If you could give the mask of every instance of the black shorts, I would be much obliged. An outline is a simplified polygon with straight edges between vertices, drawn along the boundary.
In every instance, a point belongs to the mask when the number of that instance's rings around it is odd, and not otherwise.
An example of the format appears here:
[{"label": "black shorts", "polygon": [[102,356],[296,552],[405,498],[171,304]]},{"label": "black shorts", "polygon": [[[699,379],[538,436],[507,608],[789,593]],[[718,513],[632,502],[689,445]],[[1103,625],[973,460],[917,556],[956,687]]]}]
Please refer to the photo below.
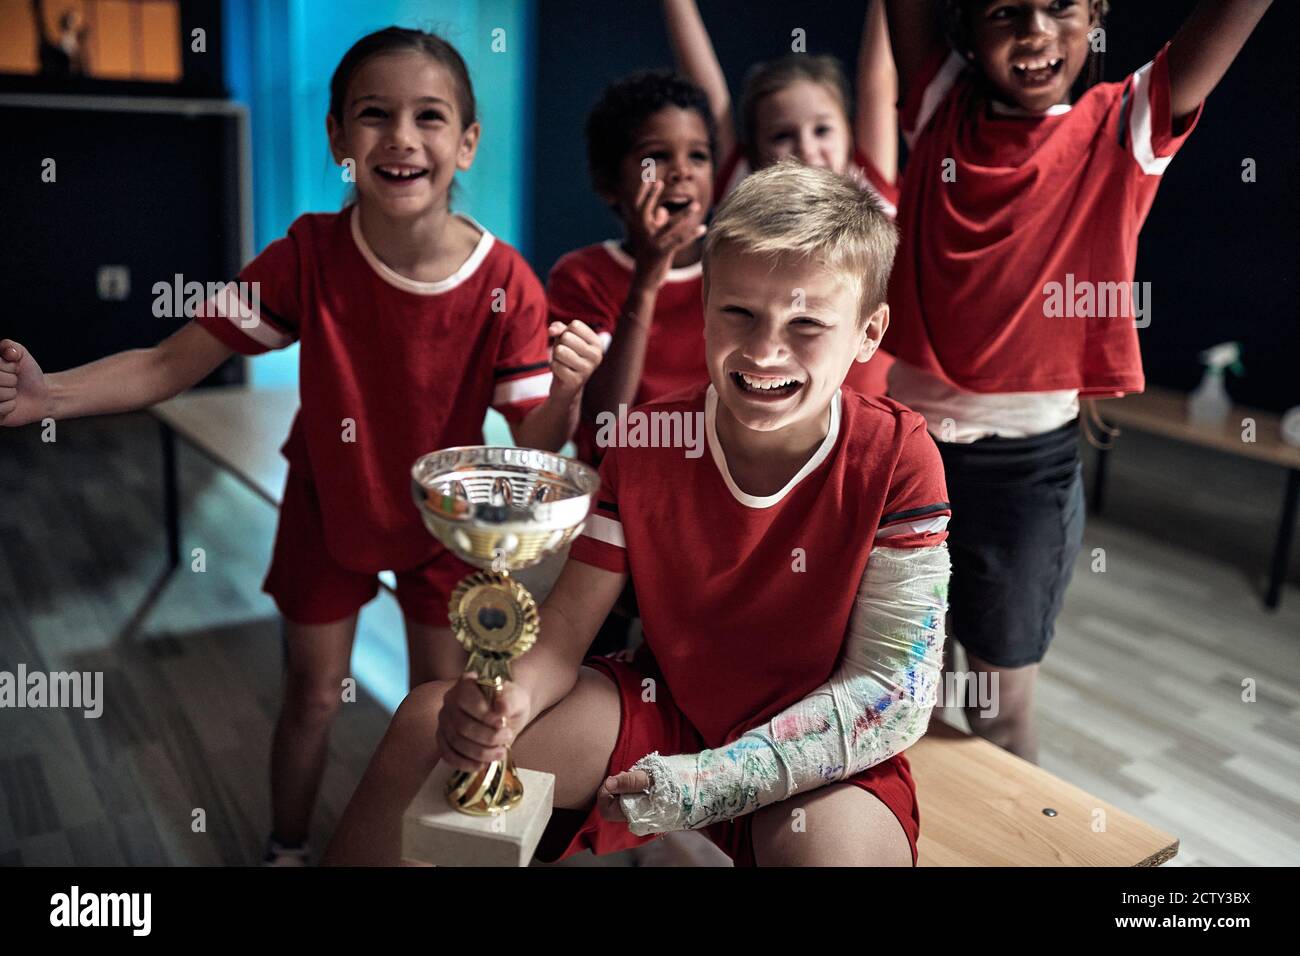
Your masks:
[{"label": "black shorts", "polygon": [[950,588],[951,634],[969,652],[990,663],[1007,668],[1039,663],[1046,653],[1082,541],[1085,514],[1077,420],[1052,431],[1023,439],[988,438],[967,444],[939,442],[952,509],[948,540],[952,569]]}]

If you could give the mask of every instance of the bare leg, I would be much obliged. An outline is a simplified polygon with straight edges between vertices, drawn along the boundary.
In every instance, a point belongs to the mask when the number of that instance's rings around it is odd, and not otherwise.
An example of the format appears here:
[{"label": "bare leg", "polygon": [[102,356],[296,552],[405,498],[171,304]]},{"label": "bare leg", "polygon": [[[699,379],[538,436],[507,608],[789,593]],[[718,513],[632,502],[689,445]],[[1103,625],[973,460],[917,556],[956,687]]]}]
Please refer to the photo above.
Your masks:
[{"label": "bare leg", "polygon": [[1038,749],[1037,728],[1033,710],[1038,664],[1014,668],[1001,667],[980,659],[968,650],[966,654],[970,668],[979,677],[986,674],[990,689],[997,688],[993,698],[996,715],[981,715],[981,706],[968,704],[963,708],[972,730],[975,734],[1032,763],[1037,763]]},{"label": "bare leg", "polygon": [[456,640],[451,629],[447,627],[437,627],[421,623],[404,614],[404,620],[408,649],[409,687],[413,689],[423,683],[438,680],[454,680],[463,673],[468,656]]},{"label": "bare leg", "polygon": [[895,815],[874,795],[852,784],[836,783],[756,811],[752,833],[755,862],[763,866],[912,866],[912,855],[907,836]]},{"label": "bare leg", "polygon": [[325,865],[397,865],[400,859],[402,816],[436,764],[438,757],[436,730],[443,697],[455,682],[450,680],[426,683],[413,689],[398,708],[346,809],[322,859]]},{"label": "bare leg", "polygon": [[596,669],[581,667],[575,685],[568,695],[534,720],[525,728],[511,748],[518,766],[556,775],[554,805],[566,809],[581,809],[590,805],[607,775],[610,757],[620,729],[620,702],[617,689],[610,679]]},{"label": "bare leg", "polygon": [[[402,816],[438,761],[437,722],[444,696],[454,681],[436,681],[416,687],[401,704],[348,806],[322,861],[328,864],[359,865],[396,865],[400,860]],[[617,738],[620,715],[618,693],[613,683],[594,670],[582,668],[575,686],[565,698],[532,721],[511,747],[518,766],[556,774],[554,805],[563,808],[580,808],[589,805],[606,776],[609,758]]]},{"label": "bare leg", "polygon": [[308,838],[311,818],[325,764],[330,727],[341,703],[342,681],[348,674],[357,615],[351,617],[323,625],[306,625],[285,621],[287,651],[281,705],[272,743],[271,774],[273,830],[276,839],[285,844],[303,843]]}]

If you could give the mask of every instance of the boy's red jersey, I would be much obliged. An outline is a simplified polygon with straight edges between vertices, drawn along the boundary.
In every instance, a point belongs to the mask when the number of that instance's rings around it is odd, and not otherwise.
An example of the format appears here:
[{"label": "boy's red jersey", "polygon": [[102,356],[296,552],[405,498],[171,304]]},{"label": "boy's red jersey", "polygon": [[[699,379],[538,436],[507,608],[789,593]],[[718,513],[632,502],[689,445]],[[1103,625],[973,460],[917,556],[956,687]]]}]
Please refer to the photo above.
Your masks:
[{"label": "boy's red jersey", "polygon": [[780,493],[760,499],[736,487],[717,439],[718,397],[710,384],[639,407],[644,414],[703,415],[707,448],[701,457],[689,458],[683,448],[618,447],[608,450],[602,464],[597,506],[571,550],[571,558],[632,577],[649,649],[676,702],[710,748],[725,744],[808,694],[831,676],[838,662],[858,588],[872,547],[931,547],[945,540],[949,510],[940,456],[920,416],[887,398],[867,398],[845,387],[835,394],[827,436],[810,460]]},{"label": "boy's red jersey", "polygon": [[1166,46],[1155,59],[1120,82],[1095,84],[1074,103],[1031,116],[993,103],[983,93],[973,72],[958,54],[935,55],[900,110],[900,123],[911,148],[899,206],[901,241],[890,284],[891,323],[884,345],[898,358],[964,390],[984,393],[1078,389],[1084,397],[1140,391],[1144,386],[1132,294],[1139,230],[1149,211],[1164,170],[1199,118],[1200,107],[1174,131]]},{"label": "boy's red jersey", "polygon": [[[441,548],[423,526],[409,495],[410,467],[420,455],[443,447],[483,443],[482,427],[487,408],[495,407],[514,423],[546,398],[551,384],[545,297],[540,283],[519,253],[484,230],[473,253],[453,275],[436,283],[411,280],[389,269],[369,250],[351,206],[339,213],[304,215],[243,269],[224,297],[210,302],[196,320],[233,350],[251,356],[300,342],[300,408],[283,451],[292,468],[307,469],[319,495],[329,553],[344,567],[361,572],[407,569],[431,559]],[[253,301],[233,302],[238,289]]]}]

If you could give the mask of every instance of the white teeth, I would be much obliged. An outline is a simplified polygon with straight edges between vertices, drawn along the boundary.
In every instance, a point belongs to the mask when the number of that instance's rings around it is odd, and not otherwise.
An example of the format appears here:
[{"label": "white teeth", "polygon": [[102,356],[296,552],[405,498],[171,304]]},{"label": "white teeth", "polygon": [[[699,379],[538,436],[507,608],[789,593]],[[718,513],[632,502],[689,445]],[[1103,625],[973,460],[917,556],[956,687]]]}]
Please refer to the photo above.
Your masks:
[{"label": "white teeth", "polygon": [[1062,61],[1058,58],[1040,60],[1029,62],[1012,63],[1013,68],[1022,72],[1028,72],[1054,68]]},{"label": "white teeth", "polygon": [[388,166],[382,166],[378,168],[383,173],[405,179],[420,175],[425,171],[418,169],[405,169]]},{"label": "white teeth", "polygon": [[772,390],[799,383],[795,378],[774,379],[765,378],[761,379],[752,377],[743,373],[738,373],[745,385],[750,388],[757,390]]}]

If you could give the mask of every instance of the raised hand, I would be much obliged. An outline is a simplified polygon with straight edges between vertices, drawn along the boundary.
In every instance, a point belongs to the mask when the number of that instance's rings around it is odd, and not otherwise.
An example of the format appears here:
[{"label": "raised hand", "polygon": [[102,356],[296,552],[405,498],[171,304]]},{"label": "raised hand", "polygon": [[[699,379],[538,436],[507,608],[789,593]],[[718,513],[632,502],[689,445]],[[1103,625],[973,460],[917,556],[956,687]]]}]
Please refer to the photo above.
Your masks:
[{"label": "raised hand", "polygon": [[597,333],[579,319],[566,324],[555,320],[549,324],[548,333],[554,340],[552,351],[551,366],[553,376],[552,393],[571,398],[581,390],[603,358],[603,350]]},{"label": "raised hand", "polygon": [[706,226],[692,222],[701,210],[698,200],[692,200],[686,205],[672,212],[658,204],[666,186],[660,179],[643,182],[638,192],[634,213],[629,222],[630,239],[636,251],[636,276],[649,288],[657,289],[666,279],[676,253],[705,234]]}]

